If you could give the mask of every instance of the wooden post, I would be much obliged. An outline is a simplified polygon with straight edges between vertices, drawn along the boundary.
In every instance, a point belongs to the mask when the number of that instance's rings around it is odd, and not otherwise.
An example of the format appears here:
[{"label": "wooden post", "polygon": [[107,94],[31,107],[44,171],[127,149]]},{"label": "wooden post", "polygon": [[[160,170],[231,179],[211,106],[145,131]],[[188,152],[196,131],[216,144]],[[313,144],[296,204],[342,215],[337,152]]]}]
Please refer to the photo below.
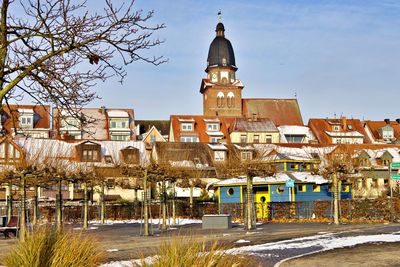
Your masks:
[{"label": "wooden post", "polygon": [[246,230],[251,230],[255,229],[254,218],[253,191],[253,183],[252,179],[253,179],[251,175],[247,175],[247,199],[247,215]]},{"label": "wooden post", "polygon": [[88,227],[88,195],[87,184],[85,181],[84,186],[84,214],[83,229],[87,229]]},{"label": "wooden post", "polygon": [[337,175],[338,174],[334,173],[332,175],[333,188],[334,202],[334,223],[335,225],[339,225],[339,216],[338,199],[338,184]]},{"label": "wooden post", "polygon": [[105,202],[105,197],[104,193],[105,189],[104,182],[101,182],[101,189],[100,200],[101,204],[100,202],[101,208],[101,216],[100,214],[101,218],[100,218],[101,220],[101,224],[104,224],[105,222],[105,207],[106,209]]},{"label": "wooden post", "polygon": [[13,214],[13,205],[12,188],[12,182],[9,182],[8,186],[7,187],[8,194],[7,195],[7,224],[10,221],[11,217]]},{"label": "wooden post", "polygon": [[24,173],[21,173],[20,196],[21,194],[21,208],[20,227],[20,232],[19,230],[20,239],[21,241],[25,241],[26,235],[26,190],[25,186],[26,178]]},{"label": "wooden post", "polygon": [[34,187],[34,200],[33,217],[33,223],[36,224],[38,223],[39,213],[38,195],[38,187],[36,184]]},{"label": "wooden post", "polygon": [[175,197],[175,181],[173,184],[173,191],[172,206],[172,224],[175,225],[176,225],[176,205],[175,200],[176,202]]},{"label": "wooden post", "polygon": [[59,176],[58,187],[58,192],[56,196],[56,201],[57,219],[56,224],[58,232],[62,230],[62,181],[60,177]]},{"label": "wooden post", "polygon": [[163,218],[162,225],[162,230],[166,230],[167,229],[167,225],[166,220],[167,220],[166,207],[166,190],[165,179],[163,179],[162,184],[162,193],[161,197],[162,205],[162,220]]},{"label": "wooden post", "polygon": [[148,210],[148,206],[147,187],[147,170],[144,171],[143,186],[144,191],[143,196],[143,205],[144,223],[144,236],[149,236],[149,225]]},{"label": "wooden post", "polygon": [[192,219],[193,215],[193,205],[194,207],[193,203],[194,205],[193,194],[193,186],[191,180],[190,183],[190,190],[189,194],[190,193],[189,200],[190,216]]}]

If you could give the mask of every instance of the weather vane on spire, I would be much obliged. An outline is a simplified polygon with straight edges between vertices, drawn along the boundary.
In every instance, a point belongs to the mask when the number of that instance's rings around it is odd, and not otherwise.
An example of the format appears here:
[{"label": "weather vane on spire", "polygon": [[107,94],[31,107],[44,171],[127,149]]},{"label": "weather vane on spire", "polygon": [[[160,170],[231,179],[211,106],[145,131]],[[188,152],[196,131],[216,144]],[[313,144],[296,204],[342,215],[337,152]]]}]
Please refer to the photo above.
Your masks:
[{"label": "weather vane on spire", "polygon": [[222,22],[222,14],[221,10],[219,10],[218,15],[218,21],[221,22]]}]

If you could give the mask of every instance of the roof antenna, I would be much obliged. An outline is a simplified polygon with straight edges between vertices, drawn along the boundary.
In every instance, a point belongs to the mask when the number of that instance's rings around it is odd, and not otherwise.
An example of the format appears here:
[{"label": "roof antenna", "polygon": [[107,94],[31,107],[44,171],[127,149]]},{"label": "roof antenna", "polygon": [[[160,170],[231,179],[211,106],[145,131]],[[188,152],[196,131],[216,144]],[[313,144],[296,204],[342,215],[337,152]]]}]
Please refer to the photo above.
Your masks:
[{"label": "roof antenna", "polygon": [[222,22],[222,14],[221,10],[219,10],[218,15],[218,22]]},{"label": "roof antenna", "polygon": [[297,92],[295,90],[294,95],[294,96],[297,100]]}]

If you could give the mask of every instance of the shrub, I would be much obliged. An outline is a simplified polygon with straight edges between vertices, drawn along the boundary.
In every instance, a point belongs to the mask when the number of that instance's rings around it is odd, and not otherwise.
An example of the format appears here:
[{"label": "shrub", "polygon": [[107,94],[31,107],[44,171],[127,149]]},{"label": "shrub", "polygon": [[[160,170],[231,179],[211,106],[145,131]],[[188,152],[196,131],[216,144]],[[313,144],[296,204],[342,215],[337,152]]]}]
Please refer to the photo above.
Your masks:
[{"label": "shrub", "polygon": [[25,241],[19,241],[5,257],[2,262],[6,267],[43,267],[58,266],[85,267],[98,266],[103,257],[103,252],[97,249],[96,244],[93,240],[83,236],[81,233],[63,232],[59,232],[46,228],[42,228],[30,233],[27,237]]},{"label": "shrub", "polygon": [[206,246],[205,242],[199,242],[191,237],[175,237],[170,242],[166,242],[162,244],[157,252],[157,256],[153,257],[152,259],[147,261],[144,258],[138,266],[147,267],[184,267],[188,266],[197,267],[228,267],[257,266],[257,264],[247,257],[245,258],[241,255],[235,255],[226,253],[226,248],[220,245],[215,240],[210,247]]}]

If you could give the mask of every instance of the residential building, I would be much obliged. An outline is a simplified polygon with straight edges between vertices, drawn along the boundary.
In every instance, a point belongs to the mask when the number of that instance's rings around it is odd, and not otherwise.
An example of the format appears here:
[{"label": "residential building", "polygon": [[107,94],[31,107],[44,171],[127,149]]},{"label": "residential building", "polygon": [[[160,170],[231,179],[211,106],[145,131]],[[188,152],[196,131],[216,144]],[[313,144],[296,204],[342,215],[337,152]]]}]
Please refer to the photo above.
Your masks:
[{"label": "residential building", "polygon": [[13,104],[11,105],[3,105],[3,112],[1,116],[1,131],[2,135],[20,136],[38,138],[50,138],[50,106],[46,105],[23,105]]},{"label": "residential building", "polygon": [[390,121],[390,119],[386,119],[383,121],[374,121],[368,120],[364,121],[364,127],[367,134],[374,144],[384,143],[391,144],[400,142],[400,118],[395,121]]},{"label": "residential building", "polygon": [[317,143],[317,140],[316,140],[314,135],[310,129],[310,128],[306,126],[292,125],[282,125],[277,127],[279,131],[280,135],[280,143],[300,143],[304,144],[309,143]]},{"label": "residential building", "polygon": [[319,144],[367,144],[371,142],[363,126],[362,122],[358,119],[348,119],[345,117],[338,119],[319,119],[313,118],[309,120],[308,126],[312,131]]},{"label": "residential building", "polygon": [[249,118],[251,119],[243,118],[235,118],[233,125],[230,131],[230,139],[232,143],[255,143],[253,144],[262,143],[279,143],[280,139],[280,135],[278,129],[270,119],[255,118]]},{"label": "residential building", "polygon": [[55,108],[53,110],[53,129],[56,139],[74,140],[113,140],[122,141],[135,140],[136,138],[134,124],[134,113],[133,109],[108,109],[104,107],[99,108],[83,108],[79,110],[59,110]]},{"label": "residential building", "polygon": [[136,120],[135,122],[136,128],[136,132],[137,140],[141,140],[147,144],[153,144],[156,142],[166,142],[169,140],[170,122],[169,120]]},{"label": "residential building", "polygon": [[212,116],[190,115],[171,115],[170,120],[170,127],[169,142],[194,142],[217,143],[219,142],[228,143],[230,142],[230,138],[228,129],[234,119],[230,118]]}]

